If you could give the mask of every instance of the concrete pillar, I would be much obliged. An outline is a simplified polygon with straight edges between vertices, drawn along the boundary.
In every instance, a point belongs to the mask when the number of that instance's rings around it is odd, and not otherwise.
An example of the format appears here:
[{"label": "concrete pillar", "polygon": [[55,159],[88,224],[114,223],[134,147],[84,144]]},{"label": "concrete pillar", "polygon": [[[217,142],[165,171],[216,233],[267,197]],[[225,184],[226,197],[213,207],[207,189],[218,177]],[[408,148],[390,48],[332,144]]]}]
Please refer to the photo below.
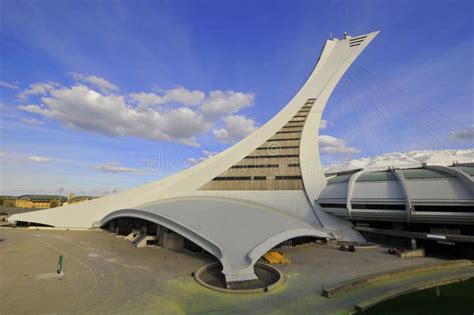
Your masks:
[{"label": "concrete pillar", "polygon": [[180,235],[176,233],[170,232],[168,232],[167,235],[167,242],[165,248],[172,249],[183,248],[184,246],[184,238]]},{"label": "concrete pillar", "polygon": [[415,238],[411,238],[411,248],[412,250],[416,250],[417,248],[417,242]]},{"label": "concrete pillar", "polygon": [[171,231],[168,229],[164,227],[160,227],[159,232],[158,245],[164,247],[162,248],[172,249],[183,248],[184,246],[184,238],[180,235]]},{"label": "concrete pillar", "polygon": [[159,232],[159,238],[158,245],[164,247],[166,247],[165,246],[167,242],[167,228],[163,227],[160,227]]}]

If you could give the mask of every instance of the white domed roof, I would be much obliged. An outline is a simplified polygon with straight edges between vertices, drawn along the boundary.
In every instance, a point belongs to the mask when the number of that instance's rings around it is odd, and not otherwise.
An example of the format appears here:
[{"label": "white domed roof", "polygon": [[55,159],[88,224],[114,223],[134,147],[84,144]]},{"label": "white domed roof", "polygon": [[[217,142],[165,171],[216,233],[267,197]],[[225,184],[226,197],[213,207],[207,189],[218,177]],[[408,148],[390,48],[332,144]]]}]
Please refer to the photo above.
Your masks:
[{"label": "white domed roof", "polygon": [[417,168],[423,165],[430,165],[449,166],[455,163],[463,164],[468,163],[474,163],[474,149],[464,149],[462,150],[435,150],[413,151],[404,153],[398,152],[385,154],[378,156],[358,159],[335,165],[328,166],[325,170],[326,174],[333,174],[357,170],[361,169],[369,171],[379,171],[386,170],[392,167],[397,168]]}]

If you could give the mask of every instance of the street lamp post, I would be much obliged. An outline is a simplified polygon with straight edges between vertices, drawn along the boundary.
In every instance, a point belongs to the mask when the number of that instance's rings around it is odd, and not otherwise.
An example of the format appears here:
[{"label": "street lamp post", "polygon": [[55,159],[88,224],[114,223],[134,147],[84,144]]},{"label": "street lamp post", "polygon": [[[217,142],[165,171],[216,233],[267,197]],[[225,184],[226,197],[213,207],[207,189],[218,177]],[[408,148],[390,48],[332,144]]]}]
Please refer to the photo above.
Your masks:
[{"label": "street lamp post", "polygon": [[58,207],[61,206],[62,192],[63,194],[64,188],[60,188],[59,190],[58,203]]}]

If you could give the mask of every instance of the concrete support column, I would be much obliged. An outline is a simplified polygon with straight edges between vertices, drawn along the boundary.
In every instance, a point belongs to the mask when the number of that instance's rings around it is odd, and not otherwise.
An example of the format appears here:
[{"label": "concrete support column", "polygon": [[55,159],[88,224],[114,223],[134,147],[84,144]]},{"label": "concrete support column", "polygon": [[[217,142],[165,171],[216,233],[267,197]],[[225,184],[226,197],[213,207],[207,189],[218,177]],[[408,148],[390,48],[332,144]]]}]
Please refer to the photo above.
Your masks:
[{"label": "concrete support column", "polygon": [[412,250],[416,250],[417,248],[417,242],[415,238],[411,238],[411,248]]},{"label": "concrete support column", "polygon": [[164,227],[161,227],[159,230],[159,238],[158,242],[159,246],[166,247],[167,241],[167,233],[168,229]]},{"label": "concrete support column", "polygon": [[183,248],[184,246],[184,238],[180,235],[176,233],[168,231],[167,235],[167,239],[166,244],[164,247],[170,249],[174,249]]},{"label": "concrete support column", "polygon": [[390,171],[392,172],[398,181],[399,184],[405,198],[405,200],[406,222],[410,222],[412,214],[413,214],[413,209],[409,192],[403,172],[400,171],[396,169],[392,168]]},{"label": "concrete support column", "polygon": [[362,170],[355,173],[350,177],[347,188],[346,202],[346,206],[348,213],[349,217],[353,218],[352,217],[352,206],[351,201],[354,189],[355,184],[357,180],[364,172],[363,170]]}]

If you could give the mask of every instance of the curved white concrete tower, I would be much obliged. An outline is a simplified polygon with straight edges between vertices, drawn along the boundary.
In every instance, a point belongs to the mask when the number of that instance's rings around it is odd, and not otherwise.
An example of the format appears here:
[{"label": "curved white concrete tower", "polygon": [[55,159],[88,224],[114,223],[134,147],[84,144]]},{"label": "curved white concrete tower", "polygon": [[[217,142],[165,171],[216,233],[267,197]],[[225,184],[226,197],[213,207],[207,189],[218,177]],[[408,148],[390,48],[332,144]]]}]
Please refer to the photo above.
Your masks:
[{"label": "curved white concrete tower", "polygon": [[332,39],[327,41],[313,71],[301,89],[285,107],[269,121],[245,139],[206,161],[172,176],[129,190],[79,204],[15,215],[9,220],[39,223],[59,227],[93,228],[101,226],[118,217],[136,217],[146,219],[167,227],[190,239],[207,250],[221,261],[228,282],[256,279],[252,266],[265,252],[282,241],[299,236],[314,236],[323,238],[356,240],[361,238],[348,221],[324,212],[314,202],[326,183],[318,152],[318,132],[324,108],[334,88],[351,64],[375,37],[378,31],[355,37],[346,35],[342,40]]}]

